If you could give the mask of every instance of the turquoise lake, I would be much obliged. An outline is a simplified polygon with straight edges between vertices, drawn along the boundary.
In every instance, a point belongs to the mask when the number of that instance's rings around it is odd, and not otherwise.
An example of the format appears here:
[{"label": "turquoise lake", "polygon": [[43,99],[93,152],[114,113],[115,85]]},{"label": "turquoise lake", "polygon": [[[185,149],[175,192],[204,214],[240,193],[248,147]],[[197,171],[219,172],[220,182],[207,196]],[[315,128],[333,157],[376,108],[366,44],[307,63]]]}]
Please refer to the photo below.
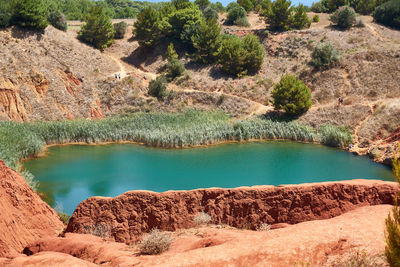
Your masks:
[{"label": "turquoise lake", "polygon": [[57,204],[62,206],[65,212],[71,214],[81,201],[92,196],[117,196],[129,190],[149,190],[160,192],[171,190],[186,190],[200,188],[218,187],[231,188],[241,186],[293,184],[354,179],[371,179],[394,180],[393,176],[390,168],[376,163],[365,157],[355,156],[345,151],[317,145],[288,142],[254,142],[256,143],[226,144],[204,148],[182,149],[159,149],[131,144],[120,144],[96,146],[75,145],[51,147],[47,156],[25,162],[24,167],[35,175],[40,184],[39,191],[44,193],[47,197],[47,202],[53,206]]}]

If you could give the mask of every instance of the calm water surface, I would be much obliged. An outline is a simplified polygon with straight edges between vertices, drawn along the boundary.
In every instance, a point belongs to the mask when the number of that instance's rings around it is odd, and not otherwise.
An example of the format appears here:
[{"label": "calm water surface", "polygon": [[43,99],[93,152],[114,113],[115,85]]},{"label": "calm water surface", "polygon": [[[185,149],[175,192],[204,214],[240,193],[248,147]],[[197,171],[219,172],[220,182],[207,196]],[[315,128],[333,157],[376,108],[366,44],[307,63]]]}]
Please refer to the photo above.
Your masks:
[{"label": "calm water surface", "polygon": [[184,190],[200,188],[217,187],[229,188],[241,186],[293,184],[313,182],[354,179],[358,178],[392,180],[393,176],[390,168],[375,163],[365,157],[355,156],[347,152],[323,146],[288,142],[261,142],[255,143],[218,145],[213,147],[177,150],[149,148],[132,144],[96,146],[85,146],[79,145],[51,147],[47,157],[36,159],[24,163],[25,168],[32,172],[40,182],[40,191],[46,194],[49,205],[61,204],[66,212],[70,214],[81,201],[92,196],[116,196],[130,190],[150,190],[160,192],[170,190]]}]

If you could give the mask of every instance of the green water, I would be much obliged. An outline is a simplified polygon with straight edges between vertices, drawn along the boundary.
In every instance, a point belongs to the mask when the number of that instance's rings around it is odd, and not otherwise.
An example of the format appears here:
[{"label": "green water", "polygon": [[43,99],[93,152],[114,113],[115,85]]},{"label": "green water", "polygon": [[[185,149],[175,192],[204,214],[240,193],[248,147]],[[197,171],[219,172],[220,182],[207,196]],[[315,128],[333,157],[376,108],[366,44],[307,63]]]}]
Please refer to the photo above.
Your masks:
[{"label": "green water", "polygon": [[389,168],[373,162],[367,158],[353,155],[347,152],[323,146],[288,142],[258,142],[254,143],[221,145],[205,148],[175,150],[148,148],[143,146],[126,144],[122,145],[88,146],[73,145],[49,148],[49,156],[25,162],[24,167],[32,172],[40,182],[40,191],[45,193],[48,197],[48,203],[52,205],[56,203],[62,204],[65,211],[71,214],[77,205],[83,200],[92,196],[115,196],[130,190],[150,190],[160,192],[170,190],[184,190],[200,188],[216,187],[231,188],[241,186],[293,184],[362,178],[392,180],[393,176]]}]

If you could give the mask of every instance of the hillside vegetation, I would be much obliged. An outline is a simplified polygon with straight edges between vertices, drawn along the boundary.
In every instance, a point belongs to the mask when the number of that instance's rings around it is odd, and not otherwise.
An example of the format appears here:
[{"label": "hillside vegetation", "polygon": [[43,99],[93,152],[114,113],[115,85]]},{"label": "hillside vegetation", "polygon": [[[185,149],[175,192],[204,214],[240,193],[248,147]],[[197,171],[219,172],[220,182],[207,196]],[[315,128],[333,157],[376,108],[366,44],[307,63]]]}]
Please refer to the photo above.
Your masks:
[{"label": "hillside vegetation", "polygon": [[[155,111],[174,112],[192,108],[209,111],[218,109],[235,118],[244,119],[259,115],[273,121],[297,121],[302,124],[311,126],[317,130],[324,125],[334,125],[351,130],[353,136],[353,152],[367,154],[379,161],[390,159],[393,144],[398,141],[400,107],[399,103],[400,89],[398,77],[400,73],[400,35],[398,31],[375,24],[370,16],[357,17],[355,23],[346,31],[330,26],[329,14],[319,13],[319,22],[307,23],[299,27],[293,24],[293,18],[302,18],[306,22],[314,17],[315,13],[305,13],[306,7],[289,7],[285,1],[249,6],[244,2],[228,6],[225,13],[216,5],[199,1],[194,4],[184,1],[176,1],[157,8],[147,7],[135,21],[129,21],[112,45],[101,52],[79,42],[76,38],[81,26],[90,24],[90,19],[78,24],[74,21],[66,33],[49,26],[42,33],[13,26],[0,32],[2,74],[0,78],[0,116],[2,120],[27,121],[90,118],[98,118],[140,111]],[[285,114],[279,105],[273,106],[274,100],[273,89],[284,75],[293,75],[311,91],[311,108],[309,102],[293,114]],[[306,29],[275,32],[271,22],[276,11],[287,10],[288,24],[281,29],[305,28]],[[243,7],[249,27],[225,24],[230,11]],[[149,92],[149,84],[158,77],[161,82],[165,77],[161,98]],[[217,18],[209,14],[208,9],[216,10]],[[156,27],[151,32],[141,31],[147,27]],[[107,10],[104,6],[101,11],[107,16]],[[338,105],[339,96],[344,104]]]}]

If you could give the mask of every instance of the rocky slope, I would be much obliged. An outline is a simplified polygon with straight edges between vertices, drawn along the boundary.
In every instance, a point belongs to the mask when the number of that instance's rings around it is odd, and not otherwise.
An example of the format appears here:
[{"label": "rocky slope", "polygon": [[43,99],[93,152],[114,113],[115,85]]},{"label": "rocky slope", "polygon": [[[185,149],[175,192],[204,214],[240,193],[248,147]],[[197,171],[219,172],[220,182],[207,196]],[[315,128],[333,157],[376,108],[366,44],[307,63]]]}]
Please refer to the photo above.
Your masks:
[{"label": "rocky slope", "polygon": [[202,189],[190,191],[171,191],[163,193],[157,193],[145,191],[131,191],[114,198],[94,197],[85,200],[78,206],[69,222],[66,232],[83,233],[91,233],[101,231],[105,235],[119,242],[131,244],[137,241],[143,233],[147,232],[154,228],[171,231],[179,229],[193,227],[193,218],[198,212],[205,211],[213,218],[212,222],[216,224],[226,224],[238,228],[255,230],[263,223],[273,224],[284,223],[294,224],[306,221],[332,218],[360,206],[386,204],[393,204],[394,195],[399,189],[397,183],[389,182],[365,180],[354,180],[352,181],[280,186],[276,187],[271,186],[244,187],[233,189]]},{"label": "rocky slope", "polygon": [[13,170],[5,166],[0,159],[0,205],[1,209],[0,224],[0,257],[11,257],[21,253],[25,246],[40,238],[49,237],[55,237],[63,230],[64,226],[53,209],[52,209],[44,202],[40,198],[28,185],[23,177]]}]

